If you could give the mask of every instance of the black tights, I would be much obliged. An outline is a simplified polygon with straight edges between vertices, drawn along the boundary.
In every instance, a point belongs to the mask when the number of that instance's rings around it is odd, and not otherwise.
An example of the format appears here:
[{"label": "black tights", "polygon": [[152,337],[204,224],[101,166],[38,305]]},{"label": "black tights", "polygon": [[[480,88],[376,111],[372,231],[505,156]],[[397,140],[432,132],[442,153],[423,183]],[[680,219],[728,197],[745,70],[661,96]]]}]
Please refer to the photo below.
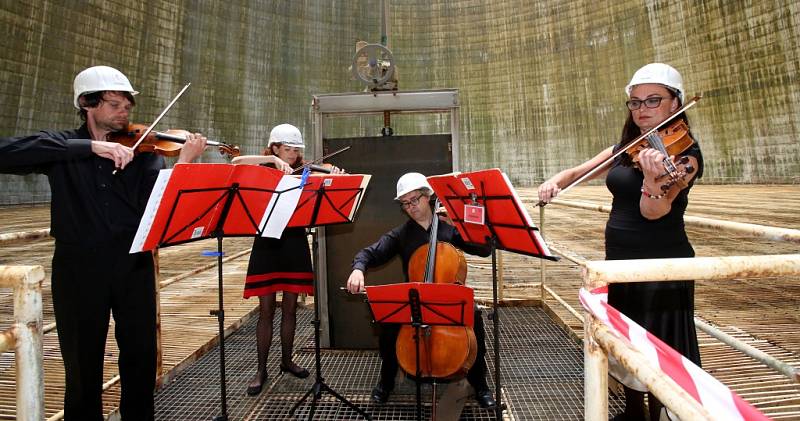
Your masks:
[{"label": "black tights", "polygon": [[[262,382],[266,379],[267,372],[266,367],[273,334],[273,320],[276,304],[276,293],[259,296],[259,318],[257,326],[257,350],[258,366],[255,381]],[[281,365],[289,369],[293,366],[292,357],[296,323],[296,314],[298,294],[284,291],[281,306],[281,325],[280,329],[281,341]]]},{"label": "black tights", "polygon": [[645,413],[648,412],[650,421],[658,421],[661,409],[663,406],[659,400],[651,393],[647,393],[648,406],[647,410],[645,409],[644,398],[645,393],[624,386],[626,404],[623,419],[633,421],[645,420]]}]

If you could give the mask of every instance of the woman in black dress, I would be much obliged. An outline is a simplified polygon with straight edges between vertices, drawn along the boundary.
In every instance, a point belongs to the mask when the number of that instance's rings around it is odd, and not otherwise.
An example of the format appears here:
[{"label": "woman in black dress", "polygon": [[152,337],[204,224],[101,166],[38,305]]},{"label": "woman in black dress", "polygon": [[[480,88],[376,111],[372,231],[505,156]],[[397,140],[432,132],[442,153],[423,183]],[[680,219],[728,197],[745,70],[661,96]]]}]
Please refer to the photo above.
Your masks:
[{"label": "woman in black dress", "polygon": [[[660,186],[665,182],[655,178],[664,173],[663,154],[651,148],[640,151],[638,169],[627,154],[622,154],[613,160],[605,171],[597,173],[595,177],[605,176],[607,186],[613,196],[612,208],[605,230],[606,260],[693,257],[694,251],[686,235],[683,216],[688,203],[688,193],[695,179],[703,173],[703,160],[698,144],[694,144],[679,155],[688,157],[689,163],[697,170],[685,177],[685,188],[676,183],[663,193]],[[608,302],[616,308],[699,366],[700,356],[694,322],[694,281],[688,281],[610,284]],[[626,102],[629,112],[619,143],[609,147],[584,164],[560,172],[538,187],[539,199],[547,203],[564,187],[592,168],[608,159],[623,146],[663,121],[682,106],[684,93],[681,75],[671,66],[660,63],[651,63],[638,70],[625,89],[630,99]],[[617,420],[645,420],[644,391],[639,385],[620,379],[625,385],[626,406],[625,412],[616,416]],[[653,395],[648,394],[650,419],[657,419],[662,406]],[[671,121],[682,119],[688,124],[687,116],[681,114]]]},{"label": "woman in black dress", "polygon": [[[266,367],[273,331],[273,319],[276,303],[276,292],[282,291],[281,314],[281,360],[280,369],[302,379],[309,376],[309,372],[292,361],[293,346],[296,322],[297,297],[300,293],[313,294],[313,276],[310,252],[304,228],[286,228],[280,239],[257,236],[254,241],[247,272],[244,297],[258,296],[260,305],[257,329],[257,373],[247,386],[247,394],[253,396],[260,393],[268,377]],[[267,148],[260,162],[283,171],[288,174],[303,164],[302,160],[304,145],[301,133],[296,127],[288,124],[281,124],[272,129]]]}]

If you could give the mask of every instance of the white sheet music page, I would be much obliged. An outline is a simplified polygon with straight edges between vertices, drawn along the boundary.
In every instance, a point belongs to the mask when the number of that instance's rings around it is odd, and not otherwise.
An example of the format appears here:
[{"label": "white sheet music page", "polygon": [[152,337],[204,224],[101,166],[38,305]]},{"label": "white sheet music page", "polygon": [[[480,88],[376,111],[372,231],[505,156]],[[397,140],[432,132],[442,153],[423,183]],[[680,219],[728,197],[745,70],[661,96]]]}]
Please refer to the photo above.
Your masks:
[{"label": "white sheet music page", "polygon": [[146,208],[139,225],[133,242],[130,251],[131,254],[143,251],[143,245],[149,234],[165,189],[172,173],[172,169],[161,169],[148,201]]},{"label": "white sheet music page", "polygon": [[301,183],[301,179],[288,175],[284,175],[276,188],[276,193],[272,195],[259,225],[262,229],[262,237],[280,238],[284,230],[295,210],[302,192]]}]

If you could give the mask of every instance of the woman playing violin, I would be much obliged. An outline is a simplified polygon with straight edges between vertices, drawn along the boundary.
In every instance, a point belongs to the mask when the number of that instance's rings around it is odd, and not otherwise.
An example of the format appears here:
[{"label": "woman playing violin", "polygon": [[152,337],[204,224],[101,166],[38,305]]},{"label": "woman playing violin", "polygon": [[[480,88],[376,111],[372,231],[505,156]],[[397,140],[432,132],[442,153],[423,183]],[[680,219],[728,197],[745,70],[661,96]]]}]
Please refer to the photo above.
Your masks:
[{"label": "woman playing violin", "polygon": [[[607,260],[660,258],[694,257],[694,251],[685,232],[683,218],[688,202],[688,194],[695,178],[702,176],[703,160],[699,146],[695,143],[679,154],[688,157],[688,164],[698,170],[689,172],[681,183],[666,185],[661,176],[665,171],[664,154],[652,148],[644,148],[638,155],[638,165],[634,165],[629,154],[620,154],[603,172],[599,172],[594,176],[605,176],[607,186],[613,196],[612,209],[605,229],[605,250]],[[671,66],[660,63],[652,63],[641,68],[633,76],[626,88],[628,114],[619,143],[604,150],[586,163],[560,172],[539,186],[538,193],[540,200],[546,203],[556,197],[560,190],[595,166],[611,158],[613,154],[647,131],[661,123],[681,107],[684,100],[684,91],[681,75]],[[700,365],[700,356],[694,322],[694,281],[610,284],[608,302],[695,363]],[[645,412],[642,387],[621,377],[625,384],[626,410],[614,419],[627,420],[645,420]],[[652,394],[648,395],[650,419],[658,419],[660,404]],[[673,118],[684,120],[688,126],[687,116],[681,114]]]},{"label": "woman playing violin", "polygon": [[[421,246],[429,243],[430,229],[434,216],[431,203],[432,191],[424,175],[417,173],[407,173],[398,180],[396,200],[407,215],[409,220],[385,234],[376,242],[358,252],[353,261],[353,270],[347,281],[347,288],[350,293],[361,292],[364,287],[364,275],[367,269],[382,265],[398,254],[401,258],[404,274],[408,275],[408,266],[413,253]],[[395,350],[395,343],[401,326],[392,324],[385,324],[380,326],[379,349],[382,363],[379,382],[372,391],[371,399],[377,403],[385,403],[394,388],[395,376],[399,366]],[[494,408],[495,402],[486,382],[485,337],[481,312],[476,307],[473,327],[478,347],[476,360],[467,374],[467,379],[476,391],[476,399],[482,408]],[[450,223],[438,224],[438,240],[450,243],[468,253],[487,257],[491,253],[488,248],[470,245],[464,242],[457,230]]]},{"label": "woman playing violin", "polygon": [[[257,371],[247,388],[247,394],[253,396],[260,393],[268,377],[266,368],[273,332],[273,320],[276,303],[276,292],[282,291],[281,314],[281,356],[280,371],[301,378],[309,377],[309,371],[295,364],[292,359],[296,320],[297,297],[300,293],[313,294],[313,276],[309,246],[304,228],[287,228],[279,239],[269,238],[257,236],[254,241],[246,278],[244,297],[258,296],[260,305],[257,329]],[[303,158],[304,145],[302,135],[297,127],[289,124],[280,124],[272,129],[264,156],[251,156],[235,158],[233,163],[256,163],[274,167],[289,175],[304,165]],[[342,173],[340,169],[333,167],[333,173]]]}]

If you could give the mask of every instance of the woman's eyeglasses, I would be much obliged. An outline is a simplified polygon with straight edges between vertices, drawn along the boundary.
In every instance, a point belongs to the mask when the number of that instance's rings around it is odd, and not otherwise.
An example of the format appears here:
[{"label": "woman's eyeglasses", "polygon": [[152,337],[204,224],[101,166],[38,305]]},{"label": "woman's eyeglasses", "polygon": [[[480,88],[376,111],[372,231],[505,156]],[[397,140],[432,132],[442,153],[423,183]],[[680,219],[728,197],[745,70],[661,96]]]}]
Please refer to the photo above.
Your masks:
[{"label": "woman's eyeglasses", "polygon": [[659,107],[661,103],[664,98],[662,97],[650,97],[644,100],[633,99],[626,102],[627,108],[632,111],[640,109],[643,103],[647,108],[655,108]]},{"label": "woman's eyeglasses", "polygon": [[424,194],[419,194],[419,195],[407,201],[399,201],[401,208],[406,208],[411,206],[415,206],[419,204],[420,199],[423,195]]}]

